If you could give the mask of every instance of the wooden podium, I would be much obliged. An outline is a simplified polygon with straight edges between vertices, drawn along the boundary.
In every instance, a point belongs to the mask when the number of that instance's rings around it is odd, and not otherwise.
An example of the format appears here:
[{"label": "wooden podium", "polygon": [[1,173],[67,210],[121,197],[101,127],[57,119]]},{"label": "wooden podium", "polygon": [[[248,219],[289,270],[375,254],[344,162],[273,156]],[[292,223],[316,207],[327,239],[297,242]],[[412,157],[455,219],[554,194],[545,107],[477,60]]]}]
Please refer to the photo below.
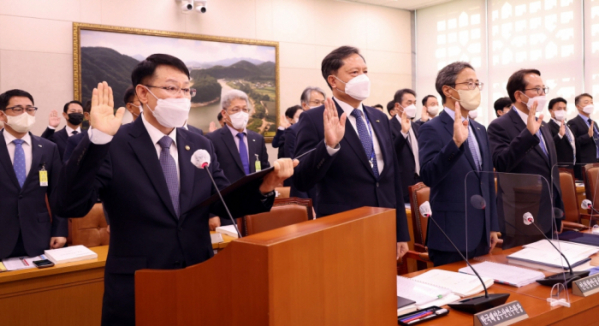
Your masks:
[{"label": "wooden podium", "polygon": [[397,325],[396,300],[396,246],[395,209],[363,207],[358,209],[257,234],[233,241],[224,250],[208,261],[180,270],[144,270],[136,272],[135,279],[137,325],[231,325],[260,326],[353,325]]}]

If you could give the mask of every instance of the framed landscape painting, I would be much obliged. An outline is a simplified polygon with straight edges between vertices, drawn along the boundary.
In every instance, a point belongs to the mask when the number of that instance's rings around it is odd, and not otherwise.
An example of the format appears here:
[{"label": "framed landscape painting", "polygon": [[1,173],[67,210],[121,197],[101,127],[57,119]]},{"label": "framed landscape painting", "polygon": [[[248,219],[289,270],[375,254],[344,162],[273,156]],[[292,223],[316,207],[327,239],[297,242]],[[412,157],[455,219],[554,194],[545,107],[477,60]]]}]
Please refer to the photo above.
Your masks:
[{"label": "framed landscape painting", "polygon": [[238,89],[248,93],[253,108],[247,128],[270,138],[276,133],[279,113],[279,89],[278,42],[272,42],[150,30],[75,23],[73,27],[74,47],[74,98],[86,103],[91,97],[91,92],[98,82],[105,81],[114,89],[115,107],[124,106],[124,93],[131,84],[131,72],[137,64],[153,53],[164,53],[178,57],[186,64],[190,72],[193,88],[197,88],[197,94],[191,99],[192,103],[188,123],[207,132],[210,122],[214,121],[218,127],[217,116],[221,109],[220,102],[222,94],[232,89]]}]

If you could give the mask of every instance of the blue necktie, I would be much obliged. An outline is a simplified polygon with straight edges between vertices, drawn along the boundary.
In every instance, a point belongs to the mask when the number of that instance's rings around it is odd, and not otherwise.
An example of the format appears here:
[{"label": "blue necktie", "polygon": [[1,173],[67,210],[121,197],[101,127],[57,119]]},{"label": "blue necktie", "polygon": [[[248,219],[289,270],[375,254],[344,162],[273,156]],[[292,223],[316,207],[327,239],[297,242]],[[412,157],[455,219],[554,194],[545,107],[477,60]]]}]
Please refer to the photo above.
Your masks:
[{"label": "blue necktie", "polygon": [[26,167],[25,154],[22,145],[25,141],[21,139],[16,139],[12,141],[15,144],[14,159],[13,165],[16,176],[20,186],[22,188],[26,179]]},{"label": "blue necktie", "polygon": [[547,148],[546,149],[544,138],[543,139],[542,135],[540,127],[539,129],[536,134],[536,135],[540,140],[540,146],[544,154],[548,157]]},{"label": "blue necktie", "polygon": [[351,114],[353,116],[356,118],[356,125],[361,143],[364,149],[368,159],[371,163],[372,169],[375,176],[378,180],[379,175],[377,163],[375,155],[374,156],[373,142],[368,131],[368,129],[362,117],[362,112],[358,109],[354,109]]},{"label": "blue necktie", "polygon": [[472,155],[475,162],[477,172],[481,170],[482,163],[481,165],[480,153],[479,150],[476,145],[476,141],[475,141],[472,128],[469,125],[468,140],[468,145]]},{"label": "blue necktie", "polygon": [[240,132],[240,133],[236,134],[239,139],[239,152],[241,161],[246,175],[250,174],[250,171],[248,153],[247,148],[244,141],[244,134]]},{"label": "blue necktie", "polygon": [[170,197],[177,216],[178,218],[180,213],[179,200],[179,181],[177,171],[176,163],[174,159],[170,154],[170,147],[174,140],[168,136],[163,136],[158,142],[161,148],[160,158],[160,162],[166,181]]}]

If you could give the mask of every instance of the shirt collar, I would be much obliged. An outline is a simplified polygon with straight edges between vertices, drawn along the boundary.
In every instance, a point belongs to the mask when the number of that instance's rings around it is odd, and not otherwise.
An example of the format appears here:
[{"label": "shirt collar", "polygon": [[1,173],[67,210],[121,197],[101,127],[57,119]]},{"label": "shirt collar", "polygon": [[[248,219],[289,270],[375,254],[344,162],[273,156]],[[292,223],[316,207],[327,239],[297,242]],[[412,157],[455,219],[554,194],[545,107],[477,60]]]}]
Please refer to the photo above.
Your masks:
[{"label": "shirt collar", "polygon": [[77,129],[73,129],[67,125],[65,126],[66,130],[68,136],[72,136],[72,133],[73,131],[77,131],[77,133],[81,133],[81,126],[77,127]]},{"label": "shirt collar", "polygon": [[562,123],[561,121],[557,120],[558,119],[551,118],[551,120],[553,120],[557,125],[561,127]]},{"label": "shirt collar", "polygon": [[583,120],[585,123],[589,124],[588,121],[589,118],[590,120],[590,117],[587,117],[583,115],[580,113],[577,115],[580,116]]},{"label": "shirt collar", "polygon": [[521,110],[514,106],[512,106],[512,110],[515,110],[518,114],[525,124],[527,124],[528,118],[528,114],[525,113],[521,111]]},{"label": "shirt collar", "polygon": [[[156,145],[160,139],[165,136],[162,132],[152,125],[145,119],[145,115],[142,113],[141,115],[143,124],[149,135],[151,139],[153,144]],[[173,128],[173,130],[168,136],[172,139],[174,144],[176,145],[176,132],[177,128]]]},{"label": "shirt collar", "polygon": [[[397,119],[400,123],[401,125],[401,118],[399,114],[397,114],[393,117],[397,118]],[[410,119],[409,118],[410,126],[412,126],[412,120]]]},{"label": "shirt collar", "polygon": [[[349,117],[354,109],[352,106],[334,97],[332,98],[338,103],[341,108],[346,114],[347,117]],[[364,116],[364,111],[362,103],[360,103],[358,107],[356,109],[360,110]]]},{"label": "shirt collar", "polygon": [[[230,126],[228,125],[226,125],[231,132],[233,136],[233,137],[237,137],[237,133],[238,135],[239,133],[240,132]],[[247,130],[248,129],[244,128],[243,133],[245,135],[247,135]]]},{"label": "shirt collar", "polygon": [[[2,131],[7,145],[13,142],[13,140],[18,139],[4,129]],[[21,139],[27,144],[30,146],[31,146],[31,137],[29,133],[26,133]]]},{"label": "shirt collar", "polygon": [[[444,107],[444,112],[446,112],[455,122],[455,111],[447,107]],[[469,121],[469,117],[466,117],[462,116],[462,121],[467,120]]]}]

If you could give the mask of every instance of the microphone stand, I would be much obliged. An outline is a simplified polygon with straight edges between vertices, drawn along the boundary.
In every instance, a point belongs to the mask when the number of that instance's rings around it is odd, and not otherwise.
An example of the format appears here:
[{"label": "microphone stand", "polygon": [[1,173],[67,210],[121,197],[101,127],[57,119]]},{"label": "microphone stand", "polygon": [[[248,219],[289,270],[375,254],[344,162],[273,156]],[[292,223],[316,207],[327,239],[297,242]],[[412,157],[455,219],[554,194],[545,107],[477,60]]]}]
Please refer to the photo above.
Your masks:
[{"label": "microphone stand", "polygon": [[237,233],[239,238],[243,238],[237,226],[235,221],[232,216],[228,208],[217,185],[214,180],[212,175],[209,169],[209,166],[206,166],[204,169],[208,174],[217,192],[220,199],[223,204],[230,219]]},{"label": "microphone stand", "polygon": [[462,258],[475,274],[477,276],[483,287],[485,294],[484,296],[473,297],[461,300],[455,303],[448,304],[450,308],[460,311],[473,314],[504,304],[507,300],[510,294],[504,293],[489,294],[485,285],[481,277],[450,238],[432,217],[430,214],[429,218],[437,227]]}]

